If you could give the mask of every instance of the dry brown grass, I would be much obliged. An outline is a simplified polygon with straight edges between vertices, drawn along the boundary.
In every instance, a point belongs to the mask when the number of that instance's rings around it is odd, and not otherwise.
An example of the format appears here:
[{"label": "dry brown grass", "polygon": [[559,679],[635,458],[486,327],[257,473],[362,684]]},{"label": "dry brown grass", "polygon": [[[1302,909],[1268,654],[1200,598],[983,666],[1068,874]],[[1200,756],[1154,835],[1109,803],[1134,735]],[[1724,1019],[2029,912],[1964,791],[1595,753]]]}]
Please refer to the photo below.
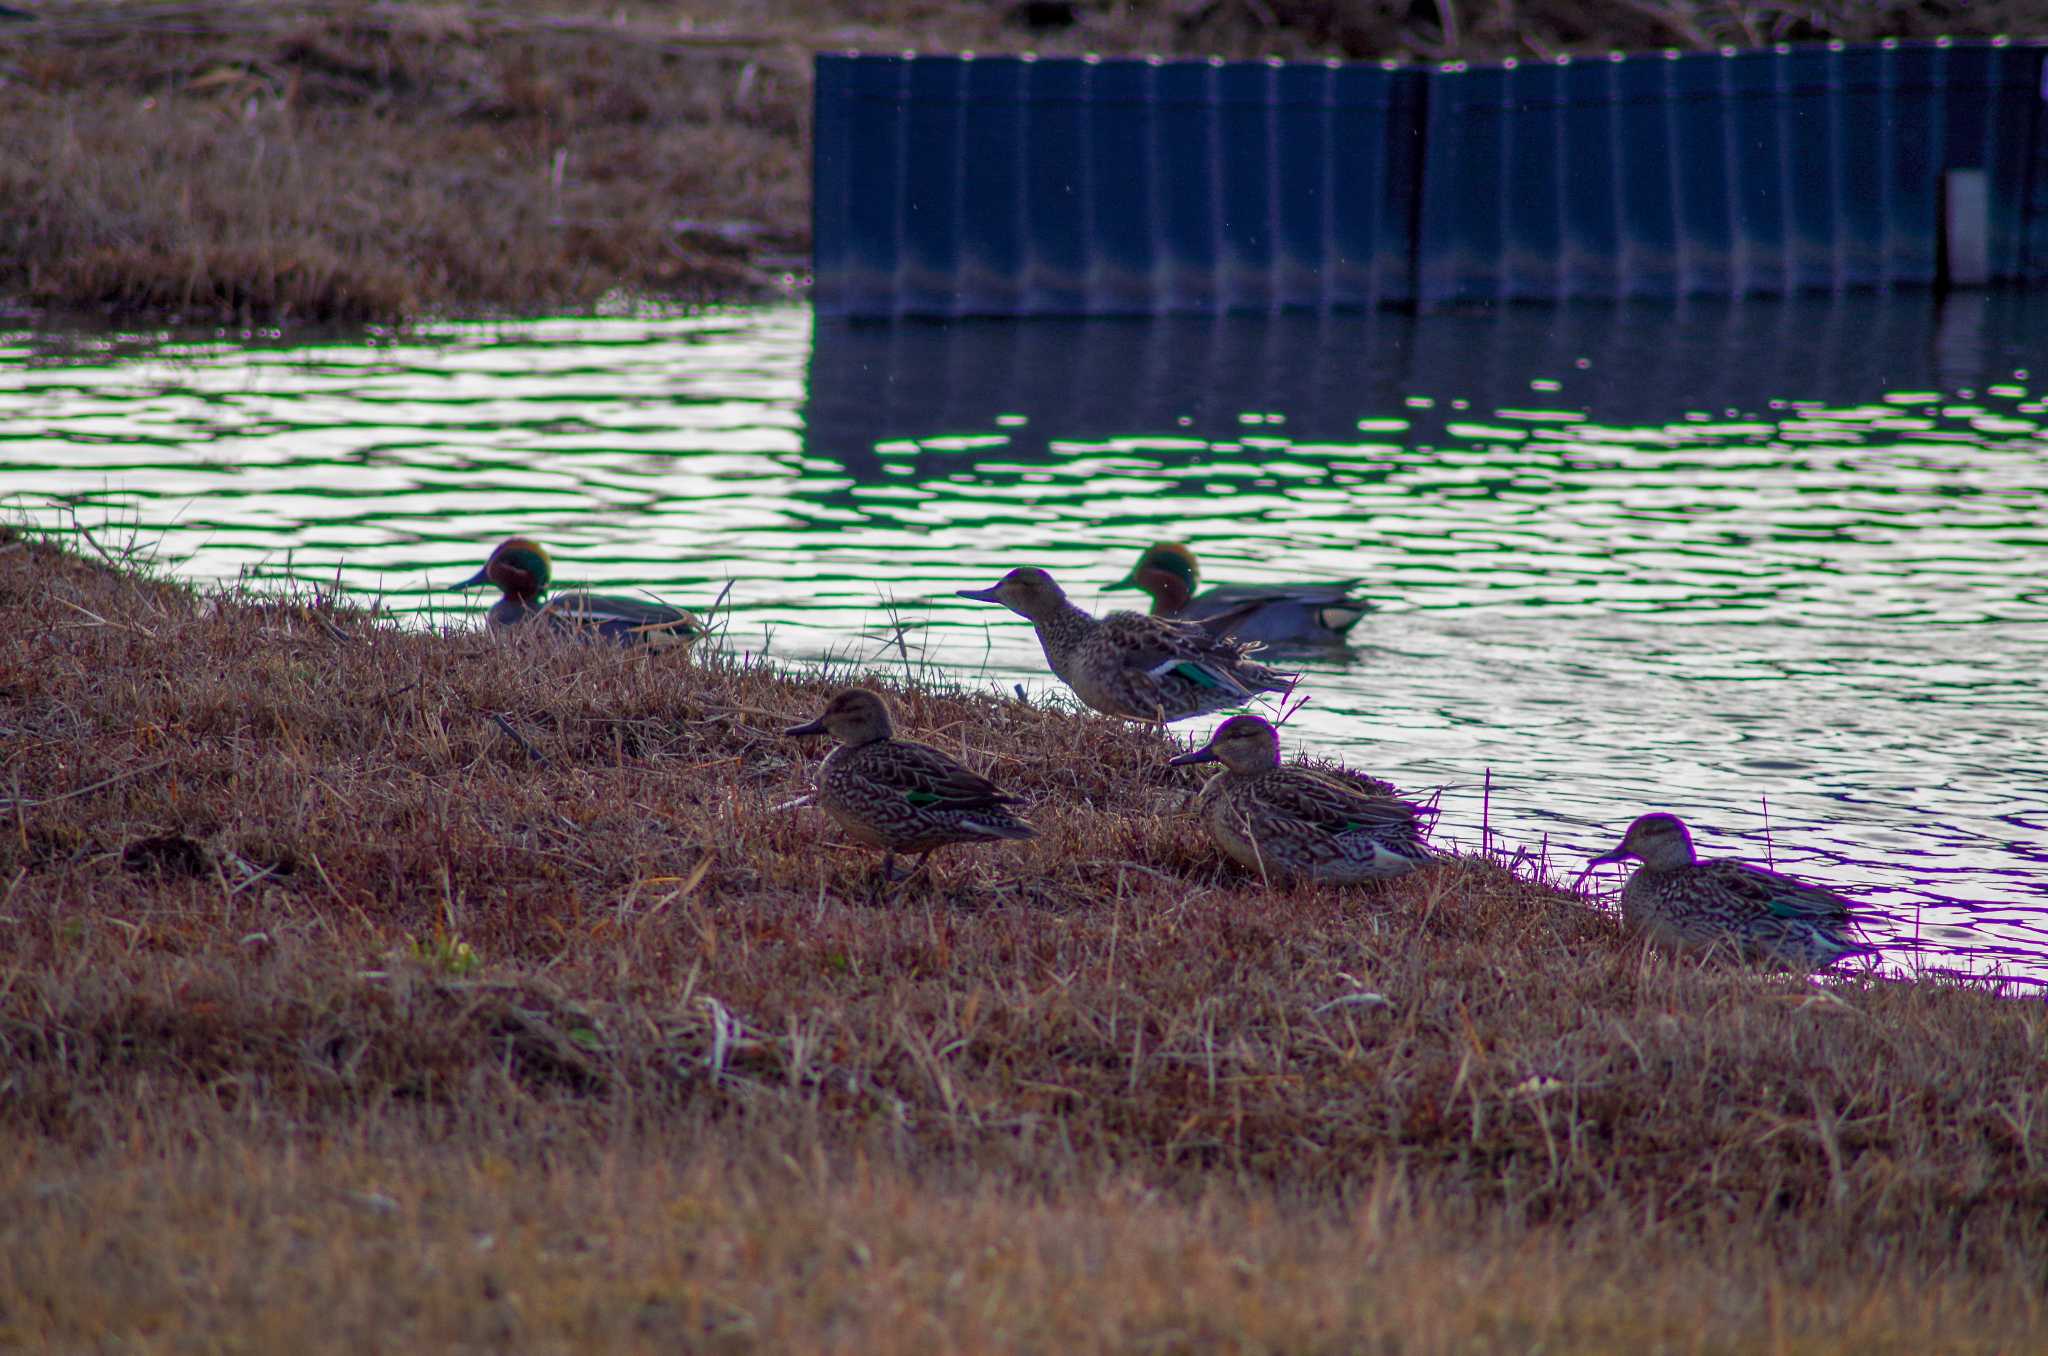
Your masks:
[{"label": "dry brown grass", "polygon": [[690,301],[764,293],[800,264],[807,227],[808,64],[781,38],[733,45],[650,38],[644,29],[551,23],[522,8],[394,6],[343,1],[313,5],[44,6],[45,19],[0,28],[0,137],[11,150],[0,162],[0,289],[39,305],[235,321],[396,320],[439,311],[532,311],[589,306],[612,291]]},{"label": "dry brown grass", "polygon": [[1762,3],[1757,0],[1436,0],[1315,0],[1081,0],[1070,25],[1029,27],[1005,0],[704,0],[691,4],[570,0],[544,9],[512,4],[397,5],[370,0],[126,4],[48,0],[33,21],[0,25],[0,296],[38,307],[248,324],[403,320],[434,313],[536,312],[593,306],[609,295],[688,301],[761,295],[803,275],[808,242],[810,58],[823,48],[1446,58],[1838,37],[2043,31],[2039,7],[2022,0],[1970,4]]},{"label": "dry brown grass", "polygon": [[846,847],[811,810],[786,810],[820,752],[776,735],[833,686],[744,664],[409,632],[318,600],[210,600],[15,539],[0,561],[0,1341],[265,1347],[434,1344],[948,1351],[1115,1347],[1289,1350],[2018,1349],[2039,1329],[2048,1252],[2048,1012],[1957,988],[1848,979],[1828,987],[1647,957],[1597,910],[1482,861],[1456,861],[1384,889],[1264,891],[1219,860],[1179,809],[1187,782],[1155,734],[986,696],[898,690],[903,722],[1032,799],[1040,840],[940,854],[932,888],[872,902],[873,856]]}]

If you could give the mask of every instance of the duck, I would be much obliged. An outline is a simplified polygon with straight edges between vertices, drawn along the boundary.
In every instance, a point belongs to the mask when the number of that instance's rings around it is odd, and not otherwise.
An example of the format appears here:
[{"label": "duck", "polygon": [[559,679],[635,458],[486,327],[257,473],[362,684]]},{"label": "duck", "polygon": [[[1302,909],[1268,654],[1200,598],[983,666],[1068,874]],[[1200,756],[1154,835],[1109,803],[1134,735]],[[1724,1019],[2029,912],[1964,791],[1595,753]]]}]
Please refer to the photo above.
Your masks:
[{"label": "duck", "polygon": [[1196,594],[1199,570],[1194,553],[1182,542],[1158,542],[1145,549],[1130,573],[1109,588],[1139,588],[1152,597],[1151,615],[1198,623],[1213,633],[1273,646],[1341,644],[1373,605],[1353,595],[1357,580],[1277,585],[1220,585]]},{"label": "duck", "polygon": [[1194,624],[1127,611],[1114,612],[1098,619],[1073,604],[1046,570],[1020,566],[986,589],[957,591],[960,597],[999,604],[1032,622],[1049,667],[1090,708],[1114,717],[1163,724],[1242,705],[1261,692],[1284,693],[1291,690],[1295,675],[1275,671],[1248,658],[1257,645],[1211,633]]},{"label": "duck", "polygon": [[1244,713],[1221,722],[1204,746],[1167,760],[1172,767],[1217,762],[1225,769],[1205,784],[1192,807],[1224,854],[1265,878],[1346,884],[1392,879],[1431,863],[1436,857],[1424,839],[1421,808],[1401,798],[1389,783],[1347,770],[1281,764],[1279,732],[1263,717]]},{"label": "duck", "polygon": [[891,709],[879,693],[852,687],[832,696],[816,719],[784,730],[789,737],[831,736],[838,744],[819,768],[813,800],[856,842],[883,850],[882,881],[894,880],[894,859],[897,852],[919,853],[918,872],[933,849],[951,844],[1032,838],[1036,831],[1010,808],[1020,801],[940,750],[921,743],[895,738]]},{"label": "duck", "polygon": [[1589,859],[1589,866],[1634,858],[1642,862],[1623,887],[1621,902],[1624,923],[1656,944],[1673,949],[1729,952],[1747,961],[1810,973],[1852,954],[1872,950],[1852,940],[1849,902],[1837,892],[1734,859],[1698,860],[1688,827],[1675,815],[1655,811],[1634,819],[1617,848]]},{"label": "duck", "polygon": [[540,600],[552,577],[551,557],[540,544],[522,536],[503,541],[476,574],[450,588],[461,591],[489,583],[501,589],[502,597],[487,611],[487,626],[497,631],[538,619],[556,632],[628,646],[688,645],[704,635],[703,623],[686,609],[633,598],[576,591],[558,594],[544,604]]}]

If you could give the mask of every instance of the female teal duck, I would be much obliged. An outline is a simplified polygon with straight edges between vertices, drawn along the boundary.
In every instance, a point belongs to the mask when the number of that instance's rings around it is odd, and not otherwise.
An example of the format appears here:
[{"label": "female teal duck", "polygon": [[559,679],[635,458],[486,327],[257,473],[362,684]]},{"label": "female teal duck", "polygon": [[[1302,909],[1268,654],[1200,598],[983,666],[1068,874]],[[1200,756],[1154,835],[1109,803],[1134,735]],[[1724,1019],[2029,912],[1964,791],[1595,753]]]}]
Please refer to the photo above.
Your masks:
[{"label": "female teal duck", "polygon": [[499,587],[503,596],[487,611],[487,625],[496,630],[539,619],[557,632],[624,645],[686,645],[703,636],[704,625],[688,610],[633,598],[577,592],[562,593],[542,604],[540,600],[552,575],[550,555],[534,540],[517,537],[501,542],[478,573],[451,588],[461,590],[489,583]]},{"label": "female teal duck", "polygon": [[1617,862],[1634,856],[1642,862],[1623,888],[1621,903],[1625,924],[1660,945],[1680,949],[1726,949],[1747,960],[1811,973],[1849,954],[1870,950],[1849,939],[1849,903],[1838,893],[1732,859],[1697,860],[1687,827],[1669,813],[1652,813],[1636,818],[1615,850],[1592,858],[1591,864]]},{"label": "female teal duck", "polygon": [[881,696],[858,687],[835,694],[815,721],[785,729],[786,736],[830,735],[840,743],[819,768],[814,799],[855,841],[884,850],[883,879],[892,879],[895,852],[918,852],[920,869],[931,850],[948,844],[1034,837],[1034,830],[1007,808],[1018,802],[989,780],[966,769],[942,751],[923,744],[894,738],[890,711]]},{"label": "female teal duck", "polygon": [[1348,632],[1372,606],[1352,593],[1356,580],[1288,585],[1223,585],[1195,594],[1199,573],[1194,554],[1180,542],[1159,542],[1146,549],[1129,575],[1110,587],[1135,587],[1152,596],[1152,615],[1195,622],[1215,634],[1271,645],[1334,644],[1345,642]]},{"label": "female teal duck", "polygon": [[1240,714],[1220,723],[1205,747],[1169,760],[1171,766],[1220,761],[1225,770],[1208,781],[1193,806],[1224,853],[1244,866],[1271,878],[1347,883],[1386,879],[1405,874],[1434,859],[1423,839],[1419,808],[1401,799],[1390,785],[1365,776],[1281,764],[1277,730],[1261,717]]},{"label": "female teal duck", "polygon": [[1000,604],[1032,622],[1050,669],[1089,707],[1109,715],[1157,723],[1169,722],[1244,704],[1258,692],[1288,692],[1293,679],[1246,658],[1253,645],[1206,632],[1198,626],[1132,612],[1114,612],[1099,620],[1073,605],[1045,570],[1026,567],[1012,570],[990,589],[958,591],[961,597]]}]

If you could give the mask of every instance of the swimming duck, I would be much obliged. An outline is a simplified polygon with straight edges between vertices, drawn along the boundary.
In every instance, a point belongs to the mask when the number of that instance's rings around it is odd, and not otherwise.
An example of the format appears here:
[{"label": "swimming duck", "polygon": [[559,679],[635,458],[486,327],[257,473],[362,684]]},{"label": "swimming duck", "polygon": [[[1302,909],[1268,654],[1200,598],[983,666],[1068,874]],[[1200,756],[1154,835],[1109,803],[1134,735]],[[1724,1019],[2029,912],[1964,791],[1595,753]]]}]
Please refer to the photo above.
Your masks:
[{"label": "swimming duck", "polygon": [[1204,747],[1168,760],[1175,766],[1221,761],[1225,769],[1203,787],[1192,807],[1226,855],[1266,877],[1344,883],[1386,879],[1408,873],[1434,859],[1423,838],[1419,808],[1400,798],[1391,785],[1360,774],[1281,764],[1278,731],[1267,721],[1255,715],[1238,715],[1221,722]]},{"label": "swimming duck", "polygon": [[1615,850],[1591,858],[1589,864],[1610,863],[1633,857],[1643,862],[1623,888],[1621,900],[1624,923],[1661,945],[1684,949],[1728,949],[1747,960],[1810,972],[1868,948],[1849,940],[1849,902],[1835,892],[1733,859],[1698,860],[1687,827],[1671,813],[1652,813],[1636,818]]},{"label": "swimming duck", "polygon": [[889,709],[882,696],[856,687],[836,694],[815,720],[785,729],[785,735],[799,737],[829,734],[840,743],[819,768],[814,799],[856,842],[883,849],[882,879],[893,879],[893,858],[898,851],[920,853],[919,868],[932,850],[948,844],[1034,837],[1035,831],[1008,808],[1018,801],[987,779],[968,770],[942,751],[920,743],[895,738]]},{"label": "swimming duck", "polygon": [[1032,622],[1050,669],[1089,707],[1112,716],[1164,723],[1244,704],[1259,692],[1286,692],[1293,679],[1246,658],[1255,646],[1232,638],[1215,636],[1192,624],[1122,610],[1098,619],[1072,604],[1046,570],[1022,566],[985,590],[959,590],[960,597],[998,603]]},{"label": "swimming duck", "polygon": [[1152,597],[1151,615],[1199,623],[1213,633],[1273,645],[1335,644],[1344,642],[1350,629],[1372,608],[1370,603],[1351,595],[1356,579],[1291,585],[1223,585],[1195,594],[1199,572],[1193,552],[1181,542],[1159,542],[1146,549],[1129,575],[1109,587],[1141,589]]},{"label": "swimming duck", "polygon": [[493,630],[509,627],[534,619],[544,620],[555,631],[627,645],[688,645],[705,633],[702,623],[686,609],[638,599],[577,591],[559,594],[542,605],[540,598],[551,580],[551,557],[537,542],[516,536],[501,543],[475,575],[451,587],[459,591],[488,583],[498,586],[503,596],[487,612],[487,623]]}]

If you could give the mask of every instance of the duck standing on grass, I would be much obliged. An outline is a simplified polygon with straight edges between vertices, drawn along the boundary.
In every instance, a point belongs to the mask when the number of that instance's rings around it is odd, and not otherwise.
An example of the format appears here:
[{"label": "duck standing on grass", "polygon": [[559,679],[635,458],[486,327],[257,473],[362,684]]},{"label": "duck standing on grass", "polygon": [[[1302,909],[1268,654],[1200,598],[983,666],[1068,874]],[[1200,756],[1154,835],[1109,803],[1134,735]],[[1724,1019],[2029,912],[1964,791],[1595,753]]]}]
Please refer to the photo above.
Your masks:
[{"label": "duck standing on grass", "polygon": [[834,695],[816,720],[784,730],[790,736],[830,735],[840,743],[819,768],[814,801],[857,842],[883,849],[882,879],[893,880],[893,857],[898,851],[920,853],[918,871],[932,850],[948,844],[1034,837],[1036,832],[1009,809],[1018,800],[941,751],[920,743],[896,739],[888,706],[877,693],[855,687]]},{"label": "duck standing on grass", "polygon": [[1000,604],[1032,622],[1050,669],[1090,708],[1114,716],[1160,724],[1245,704],[1258,692],[1285,693],[1294,679],[1246,658],[1255,645],[1210,634],[1196,625],[1130,612],[1114,612],[1099,620],[1072,604],[1046,570],[1027,567],[1012,570],[988,589],[958,591],[961,597]]},{"label": "duck standing on grass", "polygon": [[1698,860],[1687,827],[1671,813],[1652,813],[1636,818],[1615,850],[1591,858],[1588,865],[1618,862],[1633,856],[1642,862],[1621,891],[1624,924],[1659,945],[1677,949],[1720,950],[1746,960],[1810,973],[1850,954],[1870,950],[1848,938],[1851,924],[1848,901],[1835,892],[1733,859]]},{"label": "duck standing on grass", "polygon": [[1159,542],[1146,549],[1131,573],[1110,588],[1140,588],[1152,598],[1151,615],[1197,623],[1212,633],[1272,645],[1342,644],[1348,632],[1373,606],[1351,593],[1358,580],[1282,585],[1220,585],[1196,594],[1199,571],[1192,550],[1178,542]]},{"label": "duck standing on grass", "polygon": [[1418,807],[1400,798],[1393,787],[1373,779],[1281,764],[1278,732],[1259,716],[1239,715],[1220,723],[1206,746],[1168,761],[1174,766],[1221,761],[1225,770],[1203,786],[1193,808],[1223,851],[1242,865],[1269,878],[1348,883],[1387,879],[1408,873],[1435,859],[1423,839]]},{"label": "duck standing on grass", "polygon": [[500,544],[477,574],[450,588],[461,591],[487,583],[497,586],[503,595],[487,612],[487,623],[494,631],[537,619],[561,634],[631,646],[689,645],[705,633],[701,621],[685,609],[637,599],[577,591],[559,594],[542,605],[540,599],[552,577],[549,554],[533,540],[515,537]]}]

